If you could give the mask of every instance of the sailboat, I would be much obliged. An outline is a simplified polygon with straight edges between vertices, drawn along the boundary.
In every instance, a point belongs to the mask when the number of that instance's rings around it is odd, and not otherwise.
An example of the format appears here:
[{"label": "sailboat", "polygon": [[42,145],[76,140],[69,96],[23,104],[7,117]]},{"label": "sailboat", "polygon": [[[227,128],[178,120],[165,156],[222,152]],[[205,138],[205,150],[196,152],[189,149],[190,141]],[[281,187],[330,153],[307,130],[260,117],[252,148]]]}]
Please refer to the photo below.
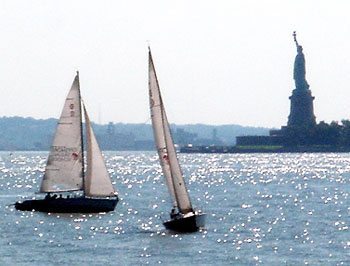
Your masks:
[{"label": "sailboat", "polygon": [[172,201],[173,207],[170,213],[170,219],[163,223],[166,229],[179,232],[194,232],[205,226],[205,214],[194,210],[191,203],[176,152],[165,110],[156,73],[153,61],[150,47],[148,47],[149,51],[149,99],[152,124],[156,146],[162,170]]},{"label": "sailboat", "polygon": [[[118,196],[114,189],[107,170],[102,154],[91,126],[91,123],[84,104],[83,105],[80,93],[79,73],[78,71],[65,101],[63,109],[59,120],[57,126],[53,142],[51,147],[39,193],[46,193],[45,198],[41,199],[26,200],[22,202],[16,202],[15,207],[17,210],[65,213],[92,213],[114,211],[118,201]],[[85,117],[86,137],[86,173],[84,170],[84,153],[83,124],[82,120],[83,112]],[[65,197],[60,196],[56,193],[65,193]]]}]

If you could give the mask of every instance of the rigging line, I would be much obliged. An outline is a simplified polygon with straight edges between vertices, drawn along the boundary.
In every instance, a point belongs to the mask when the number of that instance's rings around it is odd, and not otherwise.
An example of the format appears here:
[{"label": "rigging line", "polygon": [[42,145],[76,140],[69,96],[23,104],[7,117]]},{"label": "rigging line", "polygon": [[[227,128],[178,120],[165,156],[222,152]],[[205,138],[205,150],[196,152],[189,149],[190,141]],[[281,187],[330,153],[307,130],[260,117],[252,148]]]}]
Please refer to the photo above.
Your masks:
[{"label": "rigging line", "polygon": [[150,120],[151,122],[151,117],[148,117],[147,120],[140,124],[149,124]]}]

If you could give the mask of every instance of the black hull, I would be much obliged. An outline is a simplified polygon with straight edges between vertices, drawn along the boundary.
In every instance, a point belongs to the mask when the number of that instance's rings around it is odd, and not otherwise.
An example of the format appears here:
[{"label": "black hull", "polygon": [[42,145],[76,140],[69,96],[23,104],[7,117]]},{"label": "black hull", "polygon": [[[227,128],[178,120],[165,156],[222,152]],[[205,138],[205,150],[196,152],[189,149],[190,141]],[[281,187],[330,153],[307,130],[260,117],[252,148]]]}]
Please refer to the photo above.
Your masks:
[{"label": "black hull", "polygon": [[33,210],[42,212],[63,213],[89,213],[108,212],[114,210],[118,202],[118,198],[109,198],[111,199],[103,198],[93,198],[80,197],[76,198],[57,198],[55,199],[51,198],[47,199],[27,200],[23,202],[16,202],[14,207],[18,210],[25,211],[33,211]]},{"label": "black hull", "polygon": [[162,224],[164,225],[166,229],[173,231],[180,232],[195,232],[204,227],[205,225],[205,214],[194,214],[194,215],[187,217],[176,218],[165,222]]}]

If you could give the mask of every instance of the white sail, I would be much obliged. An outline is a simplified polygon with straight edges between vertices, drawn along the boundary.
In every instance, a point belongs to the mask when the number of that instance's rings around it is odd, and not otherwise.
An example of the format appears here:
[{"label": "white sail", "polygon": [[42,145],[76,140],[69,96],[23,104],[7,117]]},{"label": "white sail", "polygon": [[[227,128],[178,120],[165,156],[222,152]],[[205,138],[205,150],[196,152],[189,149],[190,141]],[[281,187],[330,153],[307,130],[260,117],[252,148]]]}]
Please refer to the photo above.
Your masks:
[{"label": "white sail", "polygon": [[86,128],[87,152],[87,169],[84,184],[85,196],[93,196],[97,197],[102,196],[115,196],[115,191],[111,182],[102,154],[91,126],[91,123],[86,110],[85,105],[83,105],[84,109],[85,120]]},{"label": "white sail", "polygon": [[82,140],[81,115],[80,90],[79,77],[78,72],[65,101],[61,115],[57,125],[56,131],[49,155],[45,170],[45,173],[41,185],[40,192],[58,192],[78,190],[82,189],[83,179],[83,163]]},{"label": "white sail", "polygon": [[166,115],[160,91],[155,69],[150,49],[149,51],[149,89],[150,105],[152,124],[157,149],[163,172],[165,176],[166,182],[172,198],[174,206],[179,208],[181,212],[185,214],[192,211],[192,208],[190,200],[179,163],[177,157],[176,152],[170,130],[169,124]]}]

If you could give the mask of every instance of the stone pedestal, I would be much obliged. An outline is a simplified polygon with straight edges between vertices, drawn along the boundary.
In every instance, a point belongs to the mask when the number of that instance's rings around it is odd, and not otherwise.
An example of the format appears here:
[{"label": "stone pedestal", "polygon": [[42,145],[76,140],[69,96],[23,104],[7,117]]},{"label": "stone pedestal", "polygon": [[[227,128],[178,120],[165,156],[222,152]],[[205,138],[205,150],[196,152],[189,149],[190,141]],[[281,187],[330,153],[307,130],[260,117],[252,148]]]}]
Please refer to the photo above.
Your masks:
[{"label": "stone pedestal", "polygon": [[313,108],[313,102],[314,98],[311,94],[311,90],[307,89],[295,89],[292,94],[289,98],[291,102],[290,114],[288,118],[288,127],[311,127],[316,125],[316,121]]}]

